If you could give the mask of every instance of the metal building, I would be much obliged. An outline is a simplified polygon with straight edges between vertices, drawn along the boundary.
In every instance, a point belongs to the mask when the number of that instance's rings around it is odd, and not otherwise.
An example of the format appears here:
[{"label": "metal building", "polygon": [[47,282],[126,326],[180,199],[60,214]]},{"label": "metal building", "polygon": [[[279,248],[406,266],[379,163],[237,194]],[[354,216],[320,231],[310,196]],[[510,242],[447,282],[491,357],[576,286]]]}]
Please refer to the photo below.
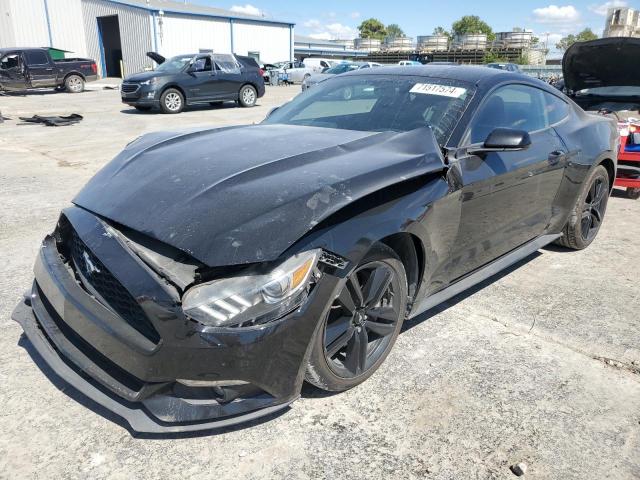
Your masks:
[{"label": "metal building", "polygon": [[170,0],[0,0],[0,47],[51,46],[73,52],[73,56],[91,57],[97,61],[101,76],[120,76],[143,70],[152,66],[152,62],[145,54],[151,50],[168,57],[179,54],[209,51],[253,56],[263,62],[271,63],[294,59],[294,23],[241,14],[221,9]]}]

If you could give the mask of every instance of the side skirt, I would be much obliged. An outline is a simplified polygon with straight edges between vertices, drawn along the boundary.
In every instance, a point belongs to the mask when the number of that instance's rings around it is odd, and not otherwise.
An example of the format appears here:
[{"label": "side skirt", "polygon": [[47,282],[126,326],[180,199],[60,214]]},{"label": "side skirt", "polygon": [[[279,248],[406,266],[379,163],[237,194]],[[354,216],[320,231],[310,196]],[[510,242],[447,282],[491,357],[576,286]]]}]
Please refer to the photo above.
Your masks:
[{"label": "side skirt", "polygon": [[532,254],[539,249],[559,238],[562,234],[551,234],[540,236],[533,240],[502,256],[444,289],[423,299],[411,313],[409,318],[412,318],[434,307],[468,289],[487,279],[523,259]]}]

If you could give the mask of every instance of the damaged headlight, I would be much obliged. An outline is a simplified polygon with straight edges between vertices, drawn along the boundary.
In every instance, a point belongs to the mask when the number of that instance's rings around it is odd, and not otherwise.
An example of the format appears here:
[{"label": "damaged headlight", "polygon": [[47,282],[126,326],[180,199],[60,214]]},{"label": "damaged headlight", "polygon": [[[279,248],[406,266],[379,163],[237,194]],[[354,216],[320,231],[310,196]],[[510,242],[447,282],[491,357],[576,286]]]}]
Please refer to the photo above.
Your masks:
[{"label": "damaged headlight", "polygon": [[184,294],[182,308],[187,316],[207,326],[225,327],[260,324],[275,320],[295,309],[304,301],[312,272],[318,261],[321,249],[301,253],[290,258],[281,264],[268,274],[242,276],[216,280],[193,287]]},{"label": "damaged headlight", "polygon": [[151,85],[155,85],[158,81],[158,79],[157,77],[153,77],[145,81],[140,82],[140,85],[147,86]]}]

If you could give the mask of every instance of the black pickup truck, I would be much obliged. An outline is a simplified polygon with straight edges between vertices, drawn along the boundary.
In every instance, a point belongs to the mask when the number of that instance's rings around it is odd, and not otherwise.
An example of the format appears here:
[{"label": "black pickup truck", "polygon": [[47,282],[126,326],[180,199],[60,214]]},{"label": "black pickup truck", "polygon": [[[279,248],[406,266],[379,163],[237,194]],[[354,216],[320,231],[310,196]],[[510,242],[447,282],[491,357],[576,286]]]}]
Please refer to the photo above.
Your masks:
[{"label": "black pickup truck", "polygon": [[0,90],[15,91],[51,87],[73,93],[83,92],[85,82],[97,80],[97,65],[93,59],[72,58],[59,60],[53,60],[47,48],[6,48],[0,50]]}]

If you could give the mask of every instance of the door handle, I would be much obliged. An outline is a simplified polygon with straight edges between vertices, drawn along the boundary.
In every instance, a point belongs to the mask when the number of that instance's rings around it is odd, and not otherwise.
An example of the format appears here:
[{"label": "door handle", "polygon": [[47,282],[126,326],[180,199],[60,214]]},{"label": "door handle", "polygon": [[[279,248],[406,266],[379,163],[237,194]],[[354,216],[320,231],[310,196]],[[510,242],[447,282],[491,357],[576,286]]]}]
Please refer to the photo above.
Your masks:
[{"label": "door handle", "polygon": [[53,71],[53,68],[47,68],[44,70],[49,71]]}]

